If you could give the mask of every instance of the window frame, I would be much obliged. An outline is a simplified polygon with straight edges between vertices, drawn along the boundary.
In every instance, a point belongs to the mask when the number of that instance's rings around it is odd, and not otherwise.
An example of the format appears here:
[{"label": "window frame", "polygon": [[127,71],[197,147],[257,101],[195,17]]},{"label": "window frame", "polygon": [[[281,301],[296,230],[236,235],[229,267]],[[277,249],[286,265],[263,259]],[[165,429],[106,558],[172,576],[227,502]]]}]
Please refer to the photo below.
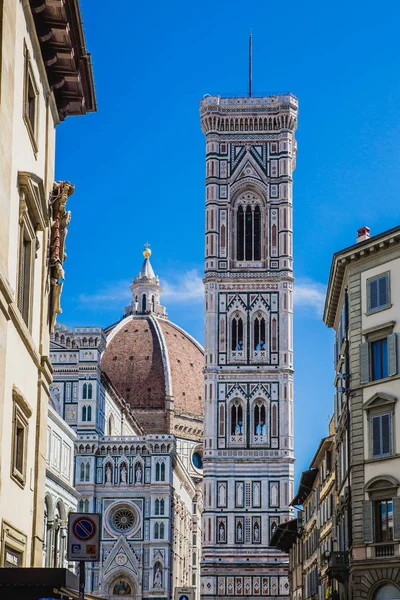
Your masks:
[{"label": "window frame", "polygon": [[[389,497],[391,498],[377,499],[373,501],[374,519],[374,539],[375,543],[394,543],[394,530],[393,507],[393,498]],[[391,537],[386,537],[386,539],[383,539],[383,527],[382,514],[380,508],[381,504],[386,504],[387,511],[386,512],[387,518],[387,522],[386,533],[391,530]],[[391,529],[389,526],[389,503],[391,506]]]},{"label": "window frame", "polygon": [[[370,441],[370,456],[374,459],[385,458],[389,457],[393,455],[393,412],[389,410],[383,412],[377,413],[373,413],[369,415]],[[381,452],[378,454],[374,454],[374,442],[373,419],[380,419],[380,449],[383,450],[383,439],[382,418],[386,416],[389,417],[389,452],[385,453]]]},{"label": "window frame", "polygon": [[[32,410],[20,392],[14,386],[13,393],[13,412],[12,433],[11,472],[11,477],[20,487],[24,488],[26,484],[27,456],[27,451],[29,431],[29,419],[32,415]],[[23,431],[22,450],[22,461],[21,468],[19,468],[18,449],[18,431]]]},{"label": "window frame", "polygon": [[[37,241],[36,234],[25,200],[22,200],[20,208],[19,235],[18,258],[17,288],[16,301],[23,320],[30,332],[32,328],[34,275],[34,269]],[[27,253],[23,261],[25,243],[27,246]]]},{"label": "window frame", "polygon": [[[391,308],[391,297],[390,274],[390,270],[377,275],[367,278],[366,283],[366,315],[371,315],[384,310]],[[371,309],[370,306],[370,297],[371,299],[370,286],[371,282],[376,281],[386,276],[387,284],[387,304]],[[379,299],[379,292],[378,294],[378,301]]]},{"label": "window frame", "polygon": [[[394,331],[395,321],[391,321],[387,323],[361,331],[361,333],[365,340],[361,342],[359,347],[360,357],[360,385],[375,385],[377,382],[387,380],[394,376],[398,375],[399,371],[398,358],[398,334]],[[374,379],[373,358],[373,344],[387,340],[387,376]]]},{"label": "window frame", "polygon": [[[388,336],[375,340],[369,342],[370,358],[370,381],[376,381],[388,378],[389,368],[388,362],[389,362]],[[379,368],[376,368],[376,362],[379,362]]]},{"label": "window frame", "polygon": [[[38,152],[38,133],[39,111],[39,90],[34,75],[29,51],[25,43],[24,48],[24,57],[25,63],[24,72],[23,95],[23,119],[25,123],[34,154],[36,159]],[[33,124],[29,112],[29,96],[30,88],[33,93],[34,109]]]}]

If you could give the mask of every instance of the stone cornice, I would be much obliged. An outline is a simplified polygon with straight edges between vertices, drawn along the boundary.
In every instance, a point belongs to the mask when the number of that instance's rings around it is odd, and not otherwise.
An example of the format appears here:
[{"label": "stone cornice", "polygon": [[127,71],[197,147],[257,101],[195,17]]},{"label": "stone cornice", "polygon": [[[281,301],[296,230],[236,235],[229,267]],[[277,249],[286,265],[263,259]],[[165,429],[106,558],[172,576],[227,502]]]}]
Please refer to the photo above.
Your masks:
[{"label": "stone cornice", "polygon": [[351,246],[334,254],[331,265],[330,273],[324,311],[323,320],[328,327],[333,327],[335,322],[338,304],[347,267],[358,261],[370,259],[372,255],[386,250],[395,244],[399,244],[400,240],[400,226],[397,227],[370,238],[364,241]]}]

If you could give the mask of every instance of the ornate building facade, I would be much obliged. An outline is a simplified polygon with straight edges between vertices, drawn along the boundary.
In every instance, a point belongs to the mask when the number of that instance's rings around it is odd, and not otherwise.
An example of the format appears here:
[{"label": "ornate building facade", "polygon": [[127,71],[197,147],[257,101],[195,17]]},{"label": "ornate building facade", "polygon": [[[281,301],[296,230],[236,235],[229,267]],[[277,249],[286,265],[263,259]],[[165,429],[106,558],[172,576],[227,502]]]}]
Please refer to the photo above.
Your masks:
[{"label": "ornate building facade", "polygon": [[56,126],[68,116],[85,114],[97,110],[90,57],[86,50],[79,1],[49,2],[2,0],[0,6],[0,358],[0,566],[41,566],[44,537],[43,524],[43,507],[45,491],[48,402],[52,372],[49,357],[50,333],[60,309],[66,229],[70,218],[67,201],[74,188],[67,182],[54,183],[55,143]]},{"label": "ornate building facade", "polygon": [[267,545],[278,523],[290,519],[289,502],[293,494],[293,341],[292,171],[295,167],[296,145],[294,134],[297,124],[298,101],[292,94],[259,98],[224,98],[206,95],[201,102],[201,123],[206,139],[205,354],[204,506],[201,595],[203,599],[270,596],[281,598],[288,596],[288,574],[287,557]]},{"label": "ornate building facade", "polygon": [[123,597],[129,600],[172,598],[174,587],[191,586],[198,587],[201,542],[200,513],[202,509],[201,483],[202,479],[203,391],[203,351],[201,346],[179,327],[168,320],[165,309],[161,304],[161,287],[150,263],[150,250],[146,249],[142,268],[132,285],[132,302],[121,321],[104,330],[98,327],[68,328],[59,324],[52,339],[52,361],[55,373],[52,393],[57,410],[76,433],[75,454],[75,486],[80,495],[78,511],[102,513],[101,562],[88,564],[86,572],[86,589],[107,598]]}]

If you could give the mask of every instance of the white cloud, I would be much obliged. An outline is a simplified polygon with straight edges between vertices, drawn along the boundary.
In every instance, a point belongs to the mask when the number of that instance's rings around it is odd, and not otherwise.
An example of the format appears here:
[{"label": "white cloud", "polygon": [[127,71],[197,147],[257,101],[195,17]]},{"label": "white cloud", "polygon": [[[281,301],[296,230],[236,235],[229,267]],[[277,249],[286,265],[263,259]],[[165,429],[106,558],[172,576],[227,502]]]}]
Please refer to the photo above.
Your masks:
[{"label": "white cloud", "polygon": [[[204,290],[202,279],[198,271],[196,269],[185,272],[180,276],[171,281],[165,280],[161,281],[162,290],[161,303],[166,306],[174,304],[183,303],[190,300],[195,302],[203,300]],[[94,308],[99,305],[103,309],[122,309],[130,302],[132,297],[130,289],[131,281],[121,281],[109,284],[104,288],[92,294],[81,294],[79,298],[81,304],[86,306],[90,305]]]},{"label": "white cloud", "polygon": [[[163,291],[161,297],[161,303],[166,306],[177,304],[183,304],[188,301],[195,302],[202,302],[204,297],[204,285],[198,270],[194,269],[185,272],[171,280],[162,279],[161,284]],[[124,308],[131,301],[130,281],[120,281],[109,284],[103,289],[93,294],[80,294],[80,303],[86,306],[90,305],[94,308],[98,306],[112,310]],[[296,309],[311,309],[317,316],[321,317],[325,301],[326,285],[306,279],[295,281],[294,292],[294,303]]]},{"label": "white cloud", "polygon": [[171,282],[164,280],[161,281],[163,291],[162,296],[162,303],[168,304],[181,303],[188,301],[186,300],[197,301],[203,301],[204,293],[204,287],[202,279],[197,270],[194,269],[186,272],[180,277]]},{"label": "white cloud", "polygon": [[294,301],[295,307],[304,308],[310,308],[320,317],[322,316],[325,300],[326,290],[326,286],[320,283],[309,280],[296,280],[294,288]]},{"label": "white cloud", "polygon": [[102,306],[103,309],[106,304],[112,311],[116,307],[123,308],[128,303],[131,298],[130,286],[132,282],[128,281],[121,281],[108,284],[104,289],[92,294],[81,294],[79,298],[81,304],[88,305],[93,305],[94,309],[98,305]]}]

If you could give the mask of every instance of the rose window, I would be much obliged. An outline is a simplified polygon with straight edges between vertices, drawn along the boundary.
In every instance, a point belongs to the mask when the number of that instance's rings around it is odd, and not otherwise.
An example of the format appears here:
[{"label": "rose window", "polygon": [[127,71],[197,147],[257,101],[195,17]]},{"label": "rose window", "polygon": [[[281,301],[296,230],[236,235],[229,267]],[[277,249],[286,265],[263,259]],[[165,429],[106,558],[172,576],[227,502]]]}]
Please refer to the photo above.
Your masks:
[{"label": "rose window", "polygon": [[134,512],[126,508],[122,508],[117,510],[114,514],[112,518],[112,523],[116,530],[124,532],[131,530],[135,523],[135,517]]}]

